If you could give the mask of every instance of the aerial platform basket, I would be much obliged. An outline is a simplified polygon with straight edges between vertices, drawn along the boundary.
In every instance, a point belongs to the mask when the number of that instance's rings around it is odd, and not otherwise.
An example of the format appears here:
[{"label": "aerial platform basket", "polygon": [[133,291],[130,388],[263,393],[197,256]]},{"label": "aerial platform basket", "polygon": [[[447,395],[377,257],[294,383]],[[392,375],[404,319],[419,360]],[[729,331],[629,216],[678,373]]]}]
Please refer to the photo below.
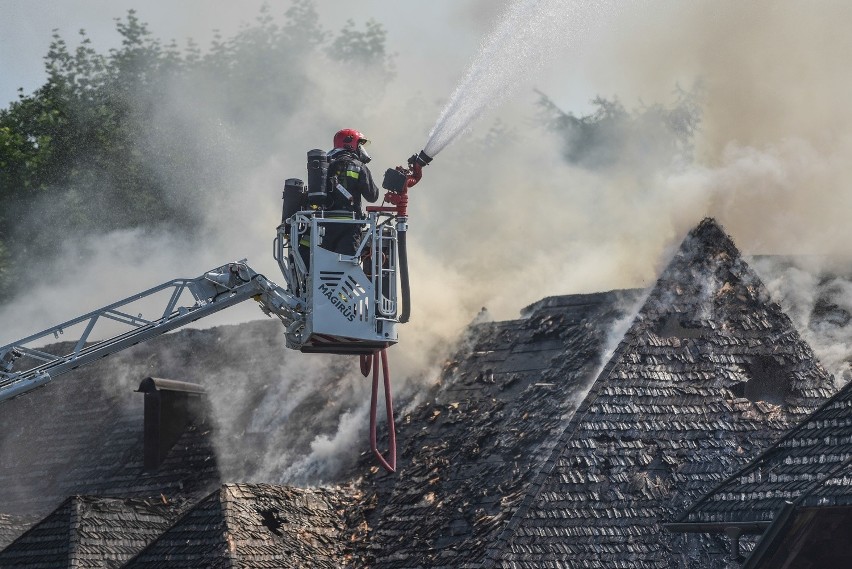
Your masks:
[{"label": "aerial platform basket", "polygon": [[[398,307],[398,234],[391,215],[372,211],[362,220],[350,212],[300,211],[281,226],[275,244],[275,256],[285,277],[290,292],[304,301],[308,308],[304,320],[286,331],[289,345],[306,353],[371,354],[397,343]],[[356,235],[354,253],[335,251],[323,246],[327,235],[343,231]]]}]

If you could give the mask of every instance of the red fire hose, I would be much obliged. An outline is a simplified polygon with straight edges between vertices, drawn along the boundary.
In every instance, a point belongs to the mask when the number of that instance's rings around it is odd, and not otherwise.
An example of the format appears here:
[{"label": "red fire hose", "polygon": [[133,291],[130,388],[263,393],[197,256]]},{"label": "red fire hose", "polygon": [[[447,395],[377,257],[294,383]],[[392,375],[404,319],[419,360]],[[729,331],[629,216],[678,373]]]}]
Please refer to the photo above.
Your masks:
[{"label": "red fire hose", "polygon": [[[373,376],[370,417],[370,439],[372,451],[383,468],[392,473],[396,472],[396,438],[390,382],[390,376],[386,348],[374,353],[373,355],[360,355],[360,365],[362,374],[366,377],[372,366]],[[381,359],[381,371],[383,376],[387,424],[388,424],[388,459],[377,449],[377,410],[379,375],[379,359]]]},{"label": "red fire hose", "polygon": [[[389,371],[386,348],[369,355],[360,355],[360,371],[367,378],[372,368],[373,376],[370,415],[370,435],[371,449],[378,461],[390,473],[396,472],[396,439]],[[405,176],[404,184],[396,191],[387,193],[384,199],[394,207],[380,206],[367,206],[367,212],[394,212],[403,223],[407,220],[408,190],[420,181],[422,174],[422,167],[432,161],[422,150],[420,155],[415,155],[409,160],[410,170],[405,170],[400,167],[395,170]],[[377,448],[377,413],[379,374],[379,359],[381,359],[381,372],[383,376],[387,424],[388,428],[388,447],[387,459]],[[408,322],[410,311],[410,299],[405,231],[399,231],[400,276],[403,300],[403,309],[399,318],[400,323]]]}]

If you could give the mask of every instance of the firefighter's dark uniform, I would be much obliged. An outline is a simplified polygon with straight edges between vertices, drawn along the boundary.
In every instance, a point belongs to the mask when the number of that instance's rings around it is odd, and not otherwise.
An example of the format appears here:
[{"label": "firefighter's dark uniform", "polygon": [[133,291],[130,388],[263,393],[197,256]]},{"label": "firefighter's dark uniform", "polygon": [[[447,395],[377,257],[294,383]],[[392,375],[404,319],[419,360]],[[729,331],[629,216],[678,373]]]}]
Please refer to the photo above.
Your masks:
[{"label": "firefighter's dark uniform", "polygon": [[[329,162],[328,179],[329,204],[326,208],[327,212],[325,217],[331,219],[352,219],[354,213],[356,219],[363,219],[364,215],[361,206],[362,198],[368,202],[376,202],[379,196],[379,190],[375,183],[369,170],[354,152],[339,147],[328,153]],[[332,223],[325,225],[325,232],[320,245],[324,248],[341,254],[350,255],[355,253],[360,230],[358,224]]]}]

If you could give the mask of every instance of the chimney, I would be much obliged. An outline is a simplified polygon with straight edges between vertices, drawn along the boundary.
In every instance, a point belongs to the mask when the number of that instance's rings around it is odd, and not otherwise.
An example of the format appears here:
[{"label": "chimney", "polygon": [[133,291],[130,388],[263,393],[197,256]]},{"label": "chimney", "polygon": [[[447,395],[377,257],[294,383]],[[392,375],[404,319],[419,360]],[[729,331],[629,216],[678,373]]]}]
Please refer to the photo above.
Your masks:
[{"label": "chimney", "polygon": [[204,404],[202,399],[206,392],[204,388],[198,384],[160,378],[148,377],[141,382],[137,391],[145,394],[144,407],[144,471],[152,471],[158,468],[168,453],[189,425],[204,420]]}]

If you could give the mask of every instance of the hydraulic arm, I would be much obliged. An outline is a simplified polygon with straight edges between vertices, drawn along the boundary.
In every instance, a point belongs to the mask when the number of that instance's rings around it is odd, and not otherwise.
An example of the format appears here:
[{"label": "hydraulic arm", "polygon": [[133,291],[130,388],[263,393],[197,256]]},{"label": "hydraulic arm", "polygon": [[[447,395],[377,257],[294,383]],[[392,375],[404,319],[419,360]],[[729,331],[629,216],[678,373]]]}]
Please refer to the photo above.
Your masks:
[{"label": "hydraulic arm", "polygon": [[[52,379],[75,368],[160,335],[251,298],[259,302],[263,311],[278,316],[288,329],[304,318],[302,302],[292,294],[251,269],[243,260],[213,269],[194,279],[176,279],[32,335],[19,341],[0,347],[0,402],[15,397],[43,385]],[[68,353],[59,355],[49,353],[31,346],[42,344],[46,337],[64,335],[69,329],[80,330],[71,340],[73,346]],[[145,299],[157,300],[162,298],[166,303],[156,312],[158,316],[151,320],[127,312],[129,306]],[[89,339],[98,324],[113,321],[129,326],[129,330],[89,344]]]}]

